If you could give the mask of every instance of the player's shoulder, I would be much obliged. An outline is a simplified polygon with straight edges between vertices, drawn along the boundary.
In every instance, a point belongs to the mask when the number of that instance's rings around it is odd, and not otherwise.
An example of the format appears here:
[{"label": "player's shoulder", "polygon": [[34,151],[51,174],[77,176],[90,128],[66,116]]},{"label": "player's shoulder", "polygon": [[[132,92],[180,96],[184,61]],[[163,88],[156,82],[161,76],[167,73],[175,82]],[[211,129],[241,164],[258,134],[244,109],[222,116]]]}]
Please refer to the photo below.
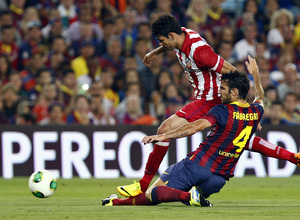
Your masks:
[{"label": "player's shoulder", "polygon": [[258,108],[262,108],[263,110],[264,106],[263,103],[257,101],[252,103],[249,105],[257,107]]},{"label": "player's shoulder", "polygon": [[212,109],[215,111],[221,112],[226,111],[228,111],[228,108],[230,108],[230,105],[228,104],[217,104],[219,105],[215,105]]}]

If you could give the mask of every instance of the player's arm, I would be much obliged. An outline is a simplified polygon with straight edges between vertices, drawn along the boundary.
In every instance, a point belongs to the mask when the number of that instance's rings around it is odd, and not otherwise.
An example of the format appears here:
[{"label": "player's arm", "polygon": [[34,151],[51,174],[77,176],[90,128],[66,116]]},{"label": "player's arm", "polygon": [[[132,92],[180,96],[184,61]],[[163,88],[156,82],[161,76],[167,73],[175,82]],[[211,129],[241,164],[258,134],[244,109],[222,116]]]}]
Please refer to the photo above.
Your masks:
[{"label": "player's arm", "polygon": [[202,45],[195,50],[194,55],[193,57],[195,62],[200,69],[203,68],[207,68],[222,74],[226,74],[232,71],[235,71],[236,69],[235,67],[226,61],[224,59],[214,52],[212,48],[208,45]]},{"label": "player's arm", "polygon": [[158,55],[163,52],[167,50],[165,47],[161,46],[160,46],[155,49],[151,51],[145,55],[142,62],[143,62],[143,64],[149,67],[150,67],[151,63],[151,61],[157,57],[157,55]]},{"label": "player's arm", "polygon": [[259,102],[262,104],[263,104],[264,98],[264,92],[262,87],[259,73],[259,69],[255,59],[248,55],[248,61],[245,62],[249,73],[253,76],[254,82],[254,92],[255,98],[253,102]]},{"label": "player's arm", "polygon": [[147,144],[147,143],[151,143],[156,141],[160,141],[174,139],[189,136],[208,127],[212,126],[212,124],[206,119],[200,119],[198,120],[193,122],[182,126],[172,131],[165,133],[159,135],[147,136],[143,138],[142,143]]},{"label": "player's arm", "polygon": [[235,67],[226,61],[225,60],[222,68],[220,72],[222,74],[226,74],[232,71],[234,71],[237,69]]}]

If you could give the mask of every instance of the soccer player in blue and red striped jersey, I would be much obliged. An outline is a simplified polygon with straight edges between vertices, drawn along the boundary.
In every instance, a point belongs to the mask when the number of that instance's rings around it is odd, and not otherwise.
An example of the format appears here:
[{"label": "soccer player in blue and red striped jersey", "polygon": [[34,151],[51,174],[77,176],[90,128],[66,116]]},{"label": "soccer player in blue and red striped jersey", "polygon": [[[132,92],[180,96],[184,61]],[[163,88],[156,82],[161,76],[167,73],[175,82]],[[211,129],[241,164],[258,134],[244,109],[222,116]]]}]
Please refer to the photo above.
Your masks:
[{"label": "soccer player in blue and red striped jersey", "polygon": [[[152,35],[156,37],[160,42],[160,46],[152,51],[145,55],[143,62],[146,66],[150,66],[152,61],[159,54],[167,50],[174,50],[179,62],[184,69],[194,90],[196,100],[186,105],[176,113],[165,120],[157,130],[157,134],[165,133],[175,129],[182,125],[191,123],[199,119],[209,112],[210,109],[222,102],[218,91],[221,83],[221,76],[225,75],[232,71],[236,70],[234,67],[213,51],[206,41],[195,31],[180,26],[176,18],[168,14],[159,17],[152,25]],[[137,195],[146,191],[150,183],[157,171],[168,149],[170,140],[166,140],[156,142],[153,149],[148,158],[145,169],[144,175],[140,181],[129,185],[122,186],[118,186],[117,189],[121,194],[128,197]],[[285,149],[270,143],[256,136],[247,146],[247,150],[258,152],[264,155],[280,159],[284,159],[296,164],[300,165],[300,154],[291,153]]]},{"label": "soccer player in blue and red striped jersey", "polygon": [[125,199],[118,199],[115,195],[103,200],[103,205],[152,205],[167,202],[180,201],[184,203],[196,206],[212,206],[206,199],[212,194],[219,192],[229,178],[233,177],[233,173],[237,162],[255,131],[262,116],[264,111],[263,107],[264,93],[260,82],[260,78],[257,65],[255,60],[249,56],[249,62],[246,62],[249,73],[253,76],[254,80],[255,100],[251,105],[246,102],[246,97],[250,87],[249,79],[246,74],[235,71],[222,77],[220,88],[222,103],[213,107],[209,112],[200,119],[180,127],[172,131],[158,135],[144,137],[142,141],[145,144],[154,142],[179,138],[191,135],[199,131],[212,126],[211,132],[195,151],[191,153],[183,160],[169,167],[151,187],[144,193]]}]

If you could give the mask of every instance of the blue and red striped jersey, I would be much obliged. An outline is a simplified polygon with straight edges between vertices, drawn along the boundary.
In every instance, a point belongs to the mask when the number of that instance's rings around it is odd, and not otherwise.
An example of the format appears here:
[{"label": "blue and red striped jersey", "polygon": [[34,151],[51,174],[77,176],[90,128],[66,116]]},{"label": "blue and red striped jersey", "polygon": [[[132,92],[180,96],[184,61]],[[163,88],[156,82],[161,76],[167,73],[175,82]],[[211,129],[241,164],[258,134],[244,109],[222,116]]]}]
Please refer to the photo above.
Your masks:
[{"label": "blue and red striped jersey", "polygon": [[245,147],[248,143],[255,131],[264,111],[263,107],[260,103],[246,104],[236,102],[228,104],[221,104],[213,107],[202,119],[208,119],[213,126],[213,127],[210,133],[206,138],[194,152],[190,159],[209,169],[214,173],[229,178],[233,176],[233,172],[236,164]]}]

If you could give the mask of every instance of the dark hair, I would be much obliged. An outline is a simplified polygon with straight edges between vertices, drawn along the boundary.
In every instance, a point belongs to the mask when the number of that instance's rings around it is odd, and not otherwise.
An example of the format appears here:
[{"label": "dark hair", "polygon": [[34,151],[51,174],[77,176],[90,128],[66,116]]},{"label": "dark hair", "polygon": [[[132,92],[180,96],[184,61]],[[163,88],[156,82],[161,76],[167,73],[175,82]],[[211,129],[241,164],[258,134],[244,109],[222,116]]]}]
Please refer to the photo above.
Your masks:
[{"label": "dark hair", "polygon": [[297,100],[297,96],[296,93],[292,92],[287,92],[284,96],[283,101],[285,101],[288,96],[294,96]]},{"label": "dark hair", "polygon": [[169,14],[164,14],[160,16],[159,16],[157,20],[153,22],[151,26],[152,34],[152,35],[156,37],[163,36],[168,37],[169,32],[173,32],[179,35],[183,33],[182,32],[181,26],[177,19],[173,16]]},{"label": "dark hair", "polygon": [[282,102],[278,101],[280,100],[275,100],[277,101],[272,102],[272,106],[276,105],[280,105],[282,108],[283,106]]},{"label": "dark hair", "polygon": [[72,69],[66,68],[68,69],[63,70],[62,74],[64,78],[67,74],[71,73],[75,75],[75,73]]},{"label": "dark hair", "polygon": [[2,10],[1,12],[0,10],[0,17],[5,16],[3,15],[8,15],[12,16],[13,15],[9,12],[11,11],[6,10]]},{"label": "dark hair", "polygon": [[42,68],[38,69],[36,76],[36,77],[40,77],[43,72],[49,72],[51,77],[51,74],[52,76],[50,69],[46,68]]},{"label": "dark hair", "polygon": [[57,106],[60,107],[63,112],[64,110],[64,105],[62,103],[58,102],[53,102],[49,107],[48,109],[49,113],[53,110],[53,108]]},{"label": "dark hair", "polygon": [[230,91],[235,88],[239,91],[239,98],[245,100],[249,90],[250,86],[250,81],[248,76],[244,73],[236,71],[232,72],[232,70],[230,73],[222,75],[222,81],[224,81],[228,84],[229,90]]},{"label": "dark hair", "polygon": [[11,29],[14,27],[10,25],[5,25],[1,27],[1,32],[5,32],[3,31]]}]

